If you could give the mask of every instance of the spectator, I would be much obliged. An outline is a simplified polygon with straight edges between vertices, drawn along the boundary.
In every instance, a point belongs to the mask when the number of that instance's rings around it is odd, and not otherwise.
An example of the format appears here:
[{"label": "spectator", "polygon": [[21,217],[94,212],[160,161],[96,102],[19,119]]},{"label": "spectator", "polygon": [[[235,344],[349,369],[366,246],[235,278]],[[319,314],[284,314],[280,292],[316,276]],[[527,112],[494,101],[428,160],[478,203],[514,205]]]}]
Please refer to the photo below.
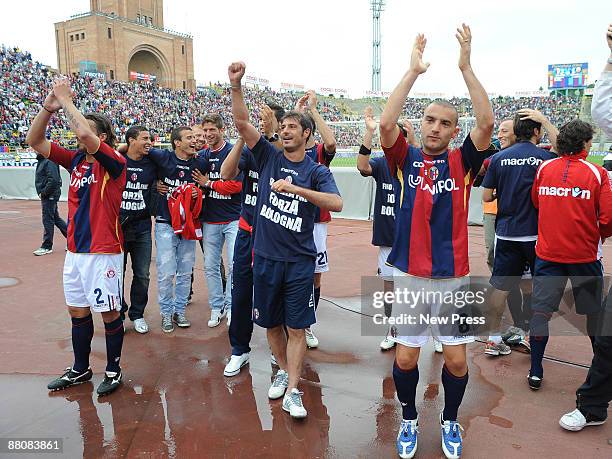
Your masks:
[{"label": "spectator", "polygon": [[41,246],[32,253],[37,256],[40,256],[52,253],[54,228],[56,225],[65,238],[67,235],[67,224],[60,216],[58,210],[58,201],[61,194],[61,187],[62,183],[58,165],[52,162],[42,155],[38,153],[37,158],[38,162],[36,167],[35,182],[36,191],[41,200],[42,210],[42,219],[44,231],[43,241]]}]

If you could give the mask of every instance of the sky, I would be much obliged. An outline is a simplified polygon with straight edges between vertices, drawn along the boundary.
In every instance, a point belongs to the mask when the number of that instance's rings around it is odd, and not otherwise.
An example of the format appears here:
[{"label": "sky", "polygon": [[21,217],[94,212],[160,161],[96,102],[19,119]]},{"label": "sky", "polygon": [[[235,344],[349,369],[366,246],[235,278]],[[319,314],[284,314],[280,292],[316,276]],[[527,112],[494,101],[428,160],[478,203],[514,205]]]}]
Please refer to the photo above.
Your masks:
[{"label": "sky", "polygon": [[[612,18],[612,0],[565,0],[545,1],[523,0],[439,0],[435,1],[387,0],[381,19],[382,39],[382,91],[391,91],[407,69],[415,34],[424,33],[428,39],[424,60],[431,63],[429,70],[415,84],[411,93],[435,93],[464,96],[466,90],[457,65],[459,47],[454,35],[456,27],[464,22],[470,25],[472,32],[472,67],[486,90],[491,94],[512,95],[518,91],[533,91],[547,87],[547,64],[588,62],[591,83],[597,79],[609,54],[604,34]],[[345,89],[353,98],[362,95],[371,87],[372,40],[372,15],[368,0],[312,0],[297,3],[285,0],[207,0],[201,1],[167,0],[164,4],[164,27],[193,34],[195,77],[198,84],[227,80],[227,66],[240,59],[246,63],[247,73],[270,81],[272,87],[279,87],[282,81],[318,90],[323,87]],[[3,3],[0,43],[30,51],[35,59],[56,69],[57,61],[53,23],[68,19],[71,14],[89,11],[89,0],[21,0]]]}]

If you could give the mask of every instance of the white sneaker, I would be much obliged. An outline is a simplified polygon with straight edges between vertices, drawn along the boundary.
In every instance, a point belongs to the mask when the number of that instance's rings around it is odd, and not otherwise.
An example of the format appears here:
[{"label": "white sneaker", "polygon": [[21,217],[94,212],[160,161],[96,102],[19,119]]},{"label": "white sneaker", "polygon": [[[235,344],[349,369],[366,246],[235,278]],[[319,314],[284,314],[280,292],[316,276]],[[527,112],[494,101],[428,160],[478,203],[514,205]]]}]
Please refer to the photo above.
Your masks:
[{"label": "white sneaker", "polygon": [[306,328],[305,331],[306,344],[308,348],[317,348],[319,345],[319,341],[310,328]]},{"label": "white sneaker", "polygon": [[283,396],[288,386],[288,373],[281,369],[279,369],[269,389],[268,396],[271,399],[277,399]]},{"label": "white sneaker", "polygon": [[433,340],[434,350],[437,353],[443,353],[443,346],[441,342],[434,338]]},{"label": "white sneaker", "polygon": [[208,322],[208,327],[213,328],[219,325],[221,321],[226,315],[226,309],[218,310],[215,309],[211,311],[211,317],[209,321]]},{"label": "white sneaker", "polygon": [[283,410],[290,413],[291,417],[299,419],[307,417],[307,412],[302,403],[301,395],[304,394],[297,389],[293,388],[290,393],[285,394],[282,406]]},{"label": "white sneaker", "polygon": [[565,429],[571,431],[579,431],[588,426],[601,425],[605,423],[605,420],[601,421],[587,421],[583,414],[581,413],[579,409],[573,411],[562,416],[559,422],[560,426]]},{"label": "white sneaker", "polygon": [[277,360],[276,359],[273,353],[271,353],[270,356],[270,361],[273,366],[278,366]]},{"label": "white sneaker", "polygon": [[134,327],[135,331],[141,334],[146,334],[149,330],[148,324],[146,322],[144,318],[140,318],[135,320],[134,321]]},{"label": "white sneaker", "polygon": [[33,253],[34,255],[39,256],[40,256],[52,253],[52,249],[46,249],[41,247],[41,248],[36,249]]},{"label": "white sneaker", "polygon": [[389,350],[393,348],[396,344],[395,342],[391,340],[389,336],[387,336],[382,340],[380,344],[380,348],[383,350]]},{"label": "white sneaker", "polygon": [[244,353],[240,355],[232,355],[229,361],[225,367],[223,374],[227,377],[231,377],[237,375],[240,371],[242,367],[246,365],[249,361],[249,353]]}]

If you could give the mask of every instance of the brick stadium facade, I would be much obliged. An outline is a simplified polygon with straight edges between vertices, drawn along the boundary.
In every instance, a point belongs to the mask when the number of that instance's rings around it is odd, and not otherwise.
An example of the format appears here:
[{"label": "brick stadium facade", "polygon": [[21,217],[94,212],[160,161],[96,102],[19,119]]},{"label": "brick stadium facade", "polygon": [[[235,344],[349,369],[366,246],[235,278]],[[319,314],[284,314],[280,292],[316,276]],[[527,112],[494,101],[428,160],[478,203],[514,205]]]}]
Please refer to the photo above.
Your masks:
[{"label": "brick stadium facade", "polygon": [[126,81],[133,79],[150,79],[152,75],[163,86],[175,89],[187,89],[195,92],[195,85],[193,61],[193,40],[190,35],[163,29],[163,0],[141,0],[137,2],[126,0],[91,0],[91,12],[72,16],[69,20],[55,24],[56,42],[59,71],[64,74],[75,73],[104,74],[105,78]]}]

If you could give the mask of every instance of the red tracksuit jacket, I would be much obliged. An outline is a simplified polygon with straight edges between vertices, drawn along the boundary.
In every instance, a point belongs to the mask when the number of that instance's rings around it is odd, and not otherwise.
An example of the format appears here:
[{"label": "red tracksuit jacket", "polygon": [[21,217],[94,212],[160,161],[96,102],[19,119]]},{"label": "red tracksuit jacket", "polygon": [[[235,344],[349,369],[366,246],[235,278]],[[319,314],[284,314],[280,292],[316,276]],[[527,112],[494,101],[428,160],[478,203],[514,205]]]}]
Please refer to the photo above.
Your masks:
[{"label": "red tracksuit jacket", "polygon": [[564,264],[593,262],[598,259],[597,252],[600,239],[612,236],[612,190],[606,169],[585,160],[587,152],[583,151],[579,154],[558,157],[544,162],[539,166],[532,189],[532,198],[534,205],[538,210],[538,238],[536,246],[536,254],[540,259]]},{"label": "red tracksuit jacket", "polygon": [[[184,240],[202,240],[202,235],[201,224],[199,221],[199,217],[202,207],[202,193],[200,189],[194,185],[190,184],[185,184],[175,189],[168,200],[169,209],[171,217],[171,221],[175,234],[179,234]],[[192,194],[193,189],[197,190],[197,197],[193,199]]]}]

